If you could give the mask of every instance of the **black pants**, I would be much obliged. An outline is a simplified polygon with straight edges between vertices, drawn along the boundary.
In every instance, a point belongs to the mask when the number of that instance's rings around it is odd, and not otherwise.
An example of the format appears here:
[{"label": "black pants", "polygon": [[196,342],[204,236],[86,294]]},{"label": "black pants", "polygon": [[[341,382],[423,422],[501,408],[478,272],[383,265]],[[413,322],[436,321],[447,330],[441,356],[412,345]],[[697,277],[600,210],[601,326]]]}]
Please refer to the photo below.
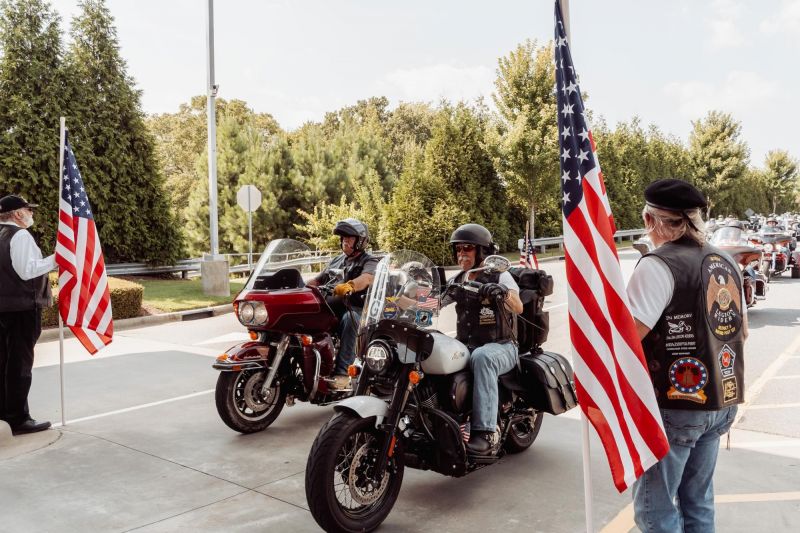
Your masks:
[{"label": "black pants", "polygon": [[32,381],[32,370],[34,358],[34,347],[41,333],[41,308],[26,311],[0,312],[0,417],[13,427],[30,418],[27,399]]}]

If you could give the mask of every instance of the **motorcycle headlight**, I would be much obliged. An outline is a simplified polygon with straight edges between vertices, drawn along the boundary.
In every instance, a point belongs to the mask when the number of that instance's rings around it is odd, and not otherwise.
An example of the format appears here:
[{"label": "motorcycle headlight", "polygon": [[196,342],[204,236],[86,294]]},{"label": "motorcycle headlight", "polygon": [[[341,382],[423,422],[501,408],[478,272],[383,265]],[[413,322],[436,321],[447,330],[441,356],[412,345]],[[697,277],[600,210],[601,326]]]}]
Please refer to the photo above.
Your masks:
[{"label": "motorcycle headlight", "polygon": [[769,243],[768,243],[764,245],[764,252],[769,253],[771,253],[773,250],[773,245]]},{"label": "motorcycle headlight", "polygon": [[376,341],[369,346],[365,357],[368,368],[375,373],[380,373],[388,367],[392,359],[392,354],[390,348],[382,341]]},{"label": "motorcycle headlight", "polygon": [[259,326],[265,324],[268,319],[268,313],[265,305],[261,302],[250,301],[240,302],[238,309],[238,319],[243,325],[250,326]]},{"label": "motorcycle headlight", "polygon": [[254,312],[253,325],[261,325],[265,324],[268,320],[269,316],[266,308],[263,302],[254,302],[254,308],[255,308]]},{"label": "motorcycle headlight", "polygon": [[239,311],[238,316],[239,320],[242,324],[247,325],[251,324],[255,313],[255,309],[251,302],[244,302],[239,305]]}]

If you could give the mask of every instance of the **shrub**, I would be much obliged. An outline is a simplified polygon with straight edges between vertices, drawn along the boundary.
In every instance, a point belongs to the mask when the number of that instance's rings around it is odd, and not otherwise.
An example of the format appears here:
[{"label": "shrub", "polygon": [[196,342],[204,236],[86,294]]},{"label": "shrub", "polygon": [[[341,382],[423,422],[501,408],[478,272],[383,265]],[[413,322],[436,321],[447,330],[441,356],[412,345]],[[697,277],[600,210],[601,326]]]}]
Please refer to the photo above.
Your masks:
[{"label": "shrub", "polygon": [[[117,278],[109,277],[108,280],[113,319],[121,319],[135,317],[140,315],[143,297],[144,288],[140,285],[129,281]],[[58,323],[58,317],[57,313],[58,305],[58,292],[57,277],[55,273],[50,273],[50,281],[53,292],[53,306],[43,310],[42,319],[42,327],[56,326]]]}]

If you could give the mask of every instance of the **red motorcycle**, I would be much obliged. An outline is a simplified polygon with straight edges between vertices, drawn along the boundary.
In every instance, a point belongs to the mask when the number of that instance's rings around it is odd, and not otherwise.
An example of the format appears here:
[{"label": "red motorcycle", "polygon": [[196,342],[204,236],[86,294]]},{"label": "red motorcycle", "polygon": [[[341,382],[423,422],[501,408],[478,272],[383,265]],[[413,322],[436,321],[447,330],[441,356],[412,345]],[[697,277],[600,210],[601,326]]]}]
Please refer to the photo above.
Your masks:
[{"label": "red motorcycle", "polygon": [[329,385],[339,344],[337,316],[326,300],[339,279],[333,278],[328,284],[318,287],[306,287],[300,269],[310,271],[310,264],[319,263],[320,258],[315,256],[305,244],[289,239],[280,239],[269,243],[243,289],[233,302],[235,315],[248,330],[252,340],[235,345],[217,358],[212,367],[221,372],[217,381],[215,399],[218,413],[227,426],[242,433],[251,433],[264,430],[274,422],[286,404],[292,406],[296,400],[323,405],[351,396],[352,390],[332,390]]},{"label": "red motorcycle", "polygon": [[800,263],[796,246],[796,242],[790,234],[779,229],[764,226],[760,229],[759,233],[751,236],[751,240],[756,240],[760,243],[763,254],[760,269],[768,279],[771,276],[780,276],[785,270],[790,270],[792,278],[800,278]]}]

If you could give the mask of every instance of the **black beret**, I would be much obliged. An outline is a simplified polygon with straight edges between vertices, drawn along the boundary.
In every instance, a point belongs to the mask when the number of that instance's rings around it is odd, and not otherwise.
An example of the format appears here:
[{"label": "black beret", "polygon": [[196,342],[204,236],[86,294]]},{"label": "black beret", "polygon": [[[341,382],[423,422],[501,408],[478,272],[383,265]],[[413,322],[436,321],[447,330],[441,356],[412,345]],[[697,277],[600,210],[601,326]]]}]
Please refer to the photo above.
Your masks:
[{"label": "black beret", "polygon": [[707,202],[705,197],[702,192],[689,183],[685,181],[677,179],[661,179],[649,184],[645,190],[644,195],[647,204],[653,207],[673,211],[681,211],[698,208],[707,208]]},{"label": "black beret", "polygon": [[35,208],[39,205],[28,203],[25,199],[15,195],[8,195],[0,199],[0,213],[7,213],[19,209],[27,207],[30,208]]}]

